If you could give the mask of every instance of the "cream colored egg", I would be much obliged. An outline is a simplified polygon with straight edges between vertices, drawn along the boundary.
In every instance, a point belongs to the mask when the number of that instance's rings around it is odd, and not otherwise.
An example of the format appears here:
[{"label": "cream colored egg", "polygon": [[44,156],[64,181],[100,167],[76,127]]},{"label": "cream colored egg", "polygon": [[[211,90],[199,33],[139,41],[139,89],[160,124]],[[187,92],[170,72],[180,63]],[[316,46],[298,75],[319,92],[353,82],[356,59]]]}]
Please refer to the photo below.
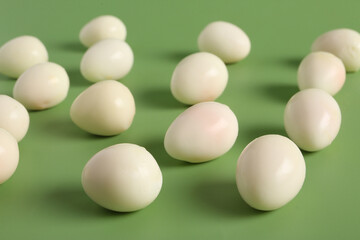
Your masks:
[{"label": "cream colored egg", "polygon": [[38,38],[31,36],[20,36],[9,41],[3,45],[0,49],[0,72],[5,75],[15,78],[19,77],[22,73],[30,67],[36,64],[46,62],[48,61],[48,54],[46,49],[42,42]]},{"label": "cream colored egg", "polygon": [[83,169],[82,178],[82,185],[87,195],[95,202],[103,207],[114,211],[123,212],[129,212],[143,209],[155,200],[160,192],[162,185],[162,173],[156,161],[150,153],[144,148],[134,144],[124,143],[111,146],[100,151],[91,158]]},{"label": "cream colored egg", "polygon": [[242,152],[238,160],[236,172],[236,183],[241,196],[250,206],[257,209],[266,211],[278,209],[292,200],[298,193],[302,187],[305,179],[306,168],[304,159],[300,150],[290,139],[279,135],[265,135],[250,142]]},{"label": "cream colored egg", "polygon": [[198,38],[198,46],[201,51],[209,52],[215,54],[220,58],[226,63],[232,63],[237,62],[247,57],[250,52],[251,45],[250,40],[246,33],[241,29],[237,26],[231,23],[222,21],[216,21],[207,25],[201,32]]},{"label": "cream colored egg", "polygon": [[357,72],[360,68],[360,35],[358,32],[351,29],[347,29],[336,29],[325,33],[321,35],[316,39],[312,45],[312,51],[322,51],[329,52],[335,55],[342,60],[345,67],[348,72]]},{"label": "cream colored egg", "polygon": [[19,153],[18,144],[16,140],[10,133],[5,130],[1,128],[0,129],[0,180],[0,184],[1,184],[8,180],[14,173],[18,165],[19,157]]},{"label": "cream colored egg", "polygon": [[82,92],[74,101],[71,107],[70,112],[71,119],[77,126],[86,131],[93,134],[105,136],[117,135],[126,130],[131,126],[135,113],[135,104],[134,99],[129,89],[124,85],[119,82],[112,80],[106,80],[94,84]]},{"label": "cream colored egg", "polygon": [[0,128],[4,129],[12,135],[17,141],[21,141],[24,137],[28,131],[30,118],[29,119],[29,114],[25,107],[20,103],[16,100],[6,95],[0,95]]},{"label": "cream colored egg", "polygon": [[194,104],[207,101],[213,101],[221,95],[227,85],[228,77],[228,72],[226,67],[222,60],[217,57],[217,56],[210,53],[202,52],[198,53],[192,54],[183,59],[176,67],[173,73],[171,81],[171,91],[174,97],[179,101],[186,104]]},{"label": "cream colored egg", "polygon": [[99,42],[95,44],[87,50],[82,58],[80,68],[82,74],[88,81],[95,82],[105,80],[117,80],[122,78],[127,75],[130,71],[133,65],[134,58],[132,50],[129,45],[125,42],[121,40],[115,39],[107,39]]},{"label": "cream colored egg", "polygon": [[23,104],[27,109],[32,110],[41,110],[45,109],[50,108],[57,105],[63,101],[66,97],[68,93],[69,87],[69,78],[64,68],[56,63],[47,62],[45,63],[41,63],[31,67],[27,70],[19,77],[14,86],[13,93],[14,98]]},{"label": "cream colored egg", "polygon": [[238,134],[238,124],[236,116],[229,107],[223,104],[215,102],[204,102],[193,105],[182,113],[172,122],[165,135],[164,143],[165,149],[169,155],[176,159],[194,163],[205,162],[219,157],[229,151],[235,142]]},{"label": "cream colored egg", "polygon": [[295,94],[289,101],[286,106],[284,116],[284,123],[287,134],[301,149],[308,151],[317,151],[326,147],[332,143],[339,131],[341,123],[341,112],[339,106],[334,98],[329,94],[323,90],[319,89],[306,89]]},{"label": "cream colored egg", "polygon": [[126,27],[122,21],[118,18],[114,16],[108,15],[103,15],[105,16],[100,16],[93,19],[89,22],[81,29],[79,37],[82,44],[89,47],[98,42],[105,39],[116,39],[125,40],[127,32]]},{"label": "cream colored egg", "polygon": [[322,89],[329,93],[329,94],[334,95],[342,88],[345,82],[346,76],[346,71],[344,66],[341,60],[334,55],[330,53],[326,52],[313,52],[308,55],[304,58],[300,64],[297,75],[298,79],[298,85],[300,90],[311,88],[317,88]]}]

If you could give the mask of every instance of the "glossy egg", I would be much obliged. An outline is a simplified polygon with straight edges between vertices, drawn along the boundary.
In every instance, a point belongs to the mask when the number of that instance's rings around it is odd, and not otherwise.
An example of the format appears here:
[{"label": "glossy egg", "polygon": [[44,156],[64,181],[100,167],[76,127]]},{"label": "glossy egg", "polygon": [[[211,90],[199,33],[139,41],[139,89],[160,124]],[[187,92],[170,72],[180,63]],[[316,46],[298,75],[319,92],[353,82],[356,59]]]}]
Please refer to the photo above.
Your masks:
[{"label": "glossy egg", "polygon": [[134,99],[129,89],[121,83],[114,80],[106,80],[94,84],[83,91],[74,101],[70,110],[70,115],[73,122],[82,129],[92,134],[106,136],[116,135],[126,130],[131,126],[135,113],[135,104]]},{"label": "glossy egg", "polygon": [[21,141],[27,133],[29,126],[30,119],[29,114],[25,107],[21,103],[14,99],[6,95],[0,95],[0,128],[4,129],[12,135],[17,141]]},{"label": "glossy egg", "polygon": [[176,118],[171,124],[166,133],[164,141],[165,149],[169,155],[176,159],[194,163],[205,162],[219,157],[229,151],[235,142],[238,134],[238,124],[236,116],[229,107],[223,104],[215,102],[203,102],[194,105],[187,109]]},{"label": "glossy egg", "polygon": [[244,201],[254,208],[266,211],[278,209],[292,200],[298,193],[302,187],[305,179],[306,168],[304,159],[300,150],[290,139],[279,135],[264,135],[254,140],[248,144],[242,152],[237,162],[236,177],[236,181],[238,189]]},{"label": "glossy egg", "polygon": [[108,15],[103,15],[93,19],[89,22],[81,29],[79,37],[82,44],[89,47],[98,42],[105,39],[116,39],[125,40],[127,32],[124,23],[118,18],[114,16]]},{"label": "glossy egg", "polygon": [[210,53],[201,52],[199,53],[191,54],[183,59],[176,67],[173,73],[171,81],[171,91],[174,97],[179,101],[186,104],[194,104],[207,101],[212,101],[219,97],[225,89],[228,79],[228,72],[226,67],[222,60],[216,56]]},{"label": "glossy egg", "polygon": [[336,137],[339,131],[341,123],[341,113],[339,105],[331,95],[323,90],[319,89],[306,89],[295,94],[287,103],[284,114],[284,121],[285,129],[289,137],[302,149],[308,151],[318,151],[330,145]]},{"label": "glossy egg", "polygon": [[360,35],[357,31],[350,29],[342,28],[344,29],[338,29],[332,30],[321,35],[316,39],[312,45],[312,51],[323,51],[332,53],[343,61],[345,67],[348,72],[357,72],[360,68]]},{"label": "glossy egg", "polygon": [[123,143],[108,147],[95,154],[87,163],[83,170],[82,177],[82,185],[87,195],[95,202],[103,207],[114,211],[123,212],[129,212],[138,210],[144,208],[154,201],[160,192],[162,185],[162,173],[154,157],[144,148],[134,144]]},{"label": "glossy egg", "polygon": [[19,77],[22,73],[30,67],[36,64],[46,62],[48,61],[48,54],[46,49],[44,45],[38,38],[31,36],[20,36],[9,41],[4,44],[0,49],[0,72],[5,75],[15,78]]},{"label": "glossy egg", "polygon": [[23,104],[27,109],[32,110],[41,110],[45,109],[50,108],[57,105],[63,101],[66,97],[68,93],[69,87],[69,78],[64,68],[56,63],[46,62],[31,67],[27,70],[19,77],[14,86],[13,93],[14,98]]},{"label": "glossy egg", "polygon": [[19,151],[18,144],[16,140],[10,133],[5,130],[1,128],[0,129],[0,184],[1,184],[8,180],[14,173],[18,165],[19,159]]},{"label": "glossy egg", "polygon": [[99,42],[95,44],[87,50],[82,58],[80,66],[80,70],[84,78],[92,82],[96,82],[104,80],[117,80],[122,78],[127,75],[130,71],[133,65],[134,58],[132,50],[129,45],[125,42],[121,40],[115,39],[107,39]]}]

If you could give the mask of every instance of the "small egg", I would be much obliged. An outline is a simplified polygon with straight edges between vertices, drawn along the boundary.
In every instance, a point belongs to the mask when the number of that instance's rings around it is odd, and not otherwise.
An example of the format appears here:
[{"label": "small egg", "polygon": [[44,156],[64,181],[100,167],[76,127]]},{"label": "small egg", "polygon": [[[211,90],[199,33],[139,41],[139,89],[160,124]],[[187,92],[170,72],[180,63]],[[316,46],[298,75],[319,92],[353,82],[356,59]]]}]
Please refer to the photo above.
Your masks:
[{"label": "small egg", "polygon": [[89,47],[98,42],[105,39],[116,39],[125,40],[127,32],[126,27],[122,21],[118,18],[114,16],[108,15],[103,15],[93,19],[89,22],[81,29],[79,37],[81,42],[84,46]]},{"label": "small egg", "polygon": [[344,66],[341,60],[334,55],[330,53],[326,52],[313,52],[306,56],[302,61],[299,66],[297,75],[298,79],[298,85],[300,90],[311,88],[317,88],[322,89],[329,93],[329,94],[334,95],[342,88],[345,82],[346,76],[346,71]]},{"label": "small egg", "polygon": [[201,32],[198,38],[198,46],[201,51],[213,53],[223,60],[226,63],[232,63],[237,62],[247,57],[250,52],[251,45],[250,40],[246,33],[241,29],[237,26],[231,23],[222,21],[216,21],[207,25]]},{"label": "small egg", "polygon": [[302,154],[298,147],[288,138],[278,135],[264,135],[254,140],[248,144],[242,152],[237,162],[236,177],[236,181],[238,189],[244,201],[254,208],[260,210],[268,211],[277,209],[285,205],[293,199],[299,192],[303,185],[305,179],[306,169],[305,162]]},{"label": "small egg", "polygon": [[328,93],[320,89],[306,89],[295,94],[287,103],[284,114],[284,121],[285,129],[289,137],[302,149],[308,151],[317,151],[326,147],[332,143],[339,131],[341,123],[341,112],[339,106],[334,98]]},{"label": "small egg", "polygon": [[31,36],[20,36],[9,41],[3,45],[0,49],[0,72],[5,75],[15,78],[19,77],[22,73],[30,67],[36,64],[46,62],[48,61],[48,54],[46,49],[42,42],[38,38]]},{"label": "small egg", "polygon": [[201,52],[199,53],[191,54],[183,59],[176,67],[173,73],[171,81],[171,91],[174,97],[179,101],[186,104],[194,104],[207,101],[213,101],[221,95],[227,85],[228,77],[228,72],[226,67],[222,60],[215,55],[209,53]]},{"label": "small egg", "polygon": [[0,184],[1,184],[8,180],[14,173],[18,165],[19,157],[19,150],[17,140],[10,133],[5,130],[1,128],[0,129],[0,180]]},{"label": "small egg", "polygon": [[238,133],[238,124],[236,116],[229,107],[223,104],[215,102],[204,102],[193,105],[182,113],[172,122],[165,135],[164,143],[165,149],[169,155],[176,159],[194,163],[206,162],[221,156],[231,149],[236,140]]},{"label": "small egg", "polygon": [[134,144],[124,143],[108,147],[95,154],[88,162],[84,168],[82,174],[82,185],[87,195],[95,202],[103,207],[114,211],[123,212],[129,212],[143,209],[155,200],[160,192],[162,185],[162,173],[154,157],[144,148]]},{"label": "small egg", "polygon": [[48,62],[35,65],[31,67],[27,70],[19,77],[14,86],[13,93],[14,98],[23,104],[27,109],[32,110],[41,110],[45,109],[50,108],[57,105],[63,101],[66,97],[68,93],[69,87],[69,78],[64,68],[57,64]]},{"label": "small egg", "polygon": [[80,68],[82,74],[84,78],[92,82],[96,82],[104,80],[117,80],[122,78],[127,75],[130,71],[133,65],[134,58],[132,50],[129,45],[125,42],[121,40],[115,39],[108,39],[100,41],[92,46],[87,50],[82,58]]},{"label": "small egg", "polygon": [[92,85],[83,91],[74,101],[71,107],[70,112],[71,119],[80,128],[92,134],[106,136],[116,135],[126,130],[131,126],[135,113],[135,104],[133,96],[128,88],[124,85],[114,80],[105,80]]},{"label": "small egg", "polygon": [[358,32],[351,29],[336,29],[325,33],[321,35],[316,39],[312,45],[312,51],[322,51],[329,52],[333,54],[342,60],[345,67],[348,72],[357,72],[360,68],[360,35]]},{"label": "small egg", "polygon": [[28,131],[30,118],[29,119],[29,114],[25,107],[21,103],[14,99],[6,95],[0,95],[0,128],[4,129],[12,135],[18,142],[22,140]]}]

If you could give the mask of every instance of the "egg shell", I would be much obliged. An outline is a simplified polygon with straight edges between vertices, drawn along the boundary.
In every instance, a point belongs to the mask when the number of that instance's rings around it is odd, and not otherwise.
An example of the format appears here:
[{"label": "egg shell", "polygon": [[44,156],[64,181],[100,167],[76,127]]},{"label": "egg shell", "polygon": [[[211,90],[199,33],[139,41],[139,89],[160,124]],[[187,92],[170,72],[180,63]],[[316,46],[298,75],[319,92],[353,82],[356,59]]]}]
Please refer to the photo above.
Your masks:
[{"label": "egg shell", "polygon": [[311,47],[312,51],[322,51],[329,52],[333,54],[342,60],[345,67],[348,72],[357,72],[360,68],[360,35],[357,31],[350,29],[343,28],[339,29],[332,30],[321,35],[314,41]]},{"label": "egg shell", "polygon": [[223,104],[215,102],[204,102],[193,105],[182,113],[172,122],[165,135],[164,144],[166,150],[169,155],[176,159],[194,163],[205,162],[219,157],[229,151],[235,142],[238,134],[238,124],[236,116],[229,107]]},{"label": "egg shell", "polygon": [[216,21],[207,25],[201,32],[198,38],[198,46],[200,51],[208,52],[212,53],[216,55],[220,58],[226,63],[232,63],[237,62],[247,57],[250,52],[251,47],[251,43],[249,38],[243,30],[237,26],[231,23],[223,21]]},{"label": "egg shell", "polygon": [[308,151],[318,151],[330,145],[336,137],[339,131],[341,123],[341,113],[339,105],[331,95],[323,90],[319,89],[306,89],[295,94],[287,103],[284,114],[284,121],[285,129],[289,137],[302,149]]},{"label": "egg shell", "polygon": [[311,88],[317,88],[322,89],[328,92],[329,94],[334,95],[342,88],[345,82],[346,76],[346,71],[344,66],[341,60],[334,55],[330,53],[326,52],[313,52],[306,56],[302,61],[298,69],[298,85],[300,90]]},{"label": "egg shell", "polygon": [[106,80],[94,84],[83,91],[74,101],[71,107],[70,112],[71,119],[77,126],[86,131],[93,134],[105,136],[117,135],[126,130],[131,126],[135,113],[135,101],[129,89],[121,83],[114,80]]},{"label": "egg shell", "polygon": [[32,66],[39,63],[48,62],[48,54],[46,49],[43,43],[37,38],[33,36],[21,36],[13,39],[5,43],[0,49],[0,72],[3,74],[13,78],[17,78],[26,70]]},{"label": "egg shell", "polygon": [[238,189],[244,201],[254,208],[266,211],[278,209],[288,203],[298,194],[304,183],[306,171],[305,162],[301,152],[297,146],[288,138],[278,135],[264,135],[254,140],[248,144],[242,152],[237,162],[236,177],[236,181]]},{"label": "egg shell", "polygon": [[1,148],[0,155],[0,184],[1,184],[8,180],[14,173],[18,165],[19,159],[19,150],[17,141],[10,133],[5,130],[1,128],[0,129],[0,150]]},{"label": "egg shell", "polygon": [[4,129],[12,135],[17,141],[21,141],[27,133],[29,126],[30,119],[29,114],[25,107],[21,103],[14,99],[6,95],[0,95],[0,128]]},{"label": "egg shell", "polygon": [[222,60],[215,55],[209,53],[201,52],[192,54],[184,58],[176,67],[173,73],[171,81],[171,91],[174,97],[179,101],[186,104],[194,104],[207,101],[212,101],[219,97],[223,92],[227,84],[228,78],[228,72],[226,67]]},{"label": "egg shell", "polygon": [[19,77],[14,86],[13,93],[14,98],[23,104],[27,109],[32,110],[41,110],[45,109],[50,108],[57,105],[63,101],[66,97],[68,93],[69,87],[69,78],[64,68],[56,63],[47,62],[45,63],[41,63],[31,67],[27,70]]},{"label": "egg shell", "polygon": [[82,177],[82,184],[86,193],[93,201],[107,209],[120,212],[129,212],[138,210],[147,206],[155,200],[160,192],[162,185],[162,173],[156,161],[150,153],[144,148],[134,144],[123,143],[108,147],[95,154],[87,163],[83,170]]},{"label": "egg shell", "polygon": [[127,32],[125,24],[118,18],[114,16],[110,15],[104,15],[95,18],[88,22],[81,30],[79,36],[81,43],[87,47],[89,47],[98,42],[105,39],[116,39],[125,40]]},{"label": "egg shell", "polygon": [[81,73],[84,78],[92,82],[96,82],[104,80],[118,80],[126,76],[130,71],[133,65],[134,59],[133,53],[131,47],[125,42],[121,40],[117,39],[107,39],[96,43],[87,50],[83,56],[81,61],[80,68]]}]

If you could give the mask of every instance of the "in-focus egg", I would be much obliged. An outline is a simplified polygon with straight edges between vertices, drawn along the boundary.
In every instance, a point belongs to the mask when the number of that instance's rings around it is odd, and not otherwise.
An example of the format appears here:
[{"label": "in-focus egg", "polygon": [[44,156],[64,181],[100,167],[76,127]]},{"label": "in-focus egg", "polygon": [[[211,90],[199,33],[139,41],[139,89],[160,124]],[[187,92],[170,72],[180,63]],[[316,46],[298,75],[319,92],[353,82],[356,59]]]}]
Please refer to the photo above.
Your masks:
[{"label": "in-focus egg", "polygon": [[19,157],[19,151],[18,144],[16,140],[10,133],[5,130],[1,128],[0,129],[0,184],[1,184],[8,180],[14,173],[18,165]]}]

